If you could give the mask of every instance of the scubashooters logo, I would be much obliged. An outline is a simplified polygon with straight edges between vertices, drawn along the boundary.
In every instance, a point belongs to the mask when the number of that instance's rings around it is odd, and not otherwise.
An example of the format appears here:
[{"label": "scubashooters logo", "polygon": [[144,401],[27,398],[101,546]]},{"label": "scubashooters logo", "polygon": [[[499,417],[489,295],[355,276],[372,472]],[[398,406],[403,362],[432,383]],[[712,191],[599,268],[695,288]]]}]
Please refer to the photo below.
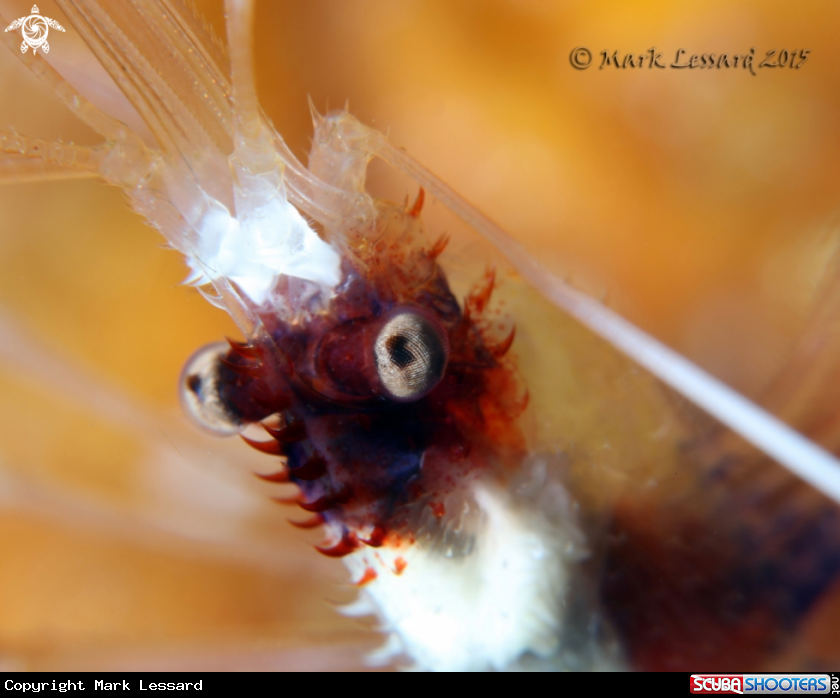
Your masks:
[{"label": "scubashooters logo", "polygon": [[783,694],[792,695],[825,694],[829,693],[832,682],[829,674],[748,674],[738,675],[706,674],[692,674],[690,678],[690,693],[695,694]]},{"label": "scubashooters logo", "polygon": [[50,27],[65,33],[64,28],[54,20],[40,15],[38,5],[33,5],[30,15],[16,20],[6,27],[5,32],[13,31],[20,28],[23,36],[23,42],[20,47],[22,53],[26,53],[28,48],[33,48],[33,54],[37,54],[39,47],[46,55],[50,49],[47,39]]}]

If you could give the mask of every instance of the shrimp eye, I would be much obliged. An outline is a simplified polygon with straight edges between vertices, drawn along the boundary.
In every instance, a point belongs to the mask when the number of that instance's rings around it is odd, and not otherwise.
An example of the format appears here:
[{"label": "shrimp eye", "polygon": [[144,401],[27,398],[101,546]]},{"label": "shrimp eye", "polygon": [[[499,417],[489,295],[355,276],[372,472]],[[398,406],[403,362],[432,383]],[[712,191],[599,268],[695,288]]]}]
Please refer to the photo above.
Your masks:
[{"label": "shrimp eye", "polygon": [[194,424],[204,431],[216,436],[232,436],[238,434],[245,426],[234,410],[225,401],[221,396],[222,380],[220,374],[221,360],[228,352],[230,348],[226,342],[209,344],[198,350],[189,358],[182,371],[179,380],[179,395],[183,411]]},{"label": "shrimp eye", "polygon": [[396,401],[415,401],[427,395],[442,379],[448,362],[449,348],[447,335],[439,323],[422,311],[412,308],[397,308],[385,317],[385,321],[376,337],[373,345],[376,368],[382,388]]}]

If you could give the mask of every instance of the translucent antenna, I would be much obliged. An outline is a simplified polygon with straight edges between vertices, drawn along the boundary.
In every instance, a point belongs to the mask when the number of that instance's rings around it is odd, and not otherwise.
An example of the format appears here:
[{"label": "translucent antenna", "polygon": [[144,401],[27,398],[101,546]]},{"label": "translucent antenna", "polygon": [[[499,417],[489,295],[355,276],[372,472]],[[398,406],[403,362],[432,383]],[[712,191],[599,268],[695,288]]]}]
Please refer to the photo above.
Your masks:
[{"label": "translucent antenna", "polygon": [[265,135],[256,94],[253,61],[251,46],[251,32],[253,23],[254,5],[251,0],[227,0],[226,4],[227,26],[234,102],[236,106],[235,117],[235,132],[241,144],[254,148],[260,148],[260,137]]},{"label": "translucent antenna", "polygon": [[[98,109],[84,98],[68,83],[44,60],[31,53],[24,54],[20,53],[15,35],[3,33],[0,37],[9,49],[40,79],[60,98],[67,108],[95,131],[107,139],[114,140],[125,137],[130,132],[121,122]],[[6,20],[0,14],[0,24],[5,24]]]},{"label": "translucent antenna", "polygon": [[76,176],[97,176],[105,154],[102,150],[58,142],[50,142],[0,130],[0,181],[35,181],[49,179],[61,179]]},{"label": "translucent antenna", "polygon": [[840,503],[840,461],[784,423],[598,302],[559,279],[543,267],[497,225],[459,195],[432,173],[393,145],[380,133],[369,129],[370,145],[378,156],[425,188],[504,253],[513,266],[547,298],[645,368],[652,374],[703,409],[765,453],[829,497]]},{"label": "translucent antenna", "polygon": [[[31,54],[21,54],[12,36],[4,33],[0,37],[6,45],[65,105],[76,116],[109,142],[94,149],[55,142],[48,142],[14,134],[5,133],[0,136],[0,150],[10,155],[3,159],[2,169],[8,173],[20,173],[41,179],[100,175],[116,183],[122,183],[126,177],[135,178],[138,173],[146,174],[150,166],[149,152],[139,137],[121,122],[100,110],[81,95],[53,68],[44,59]],[[108,154],[117,144],[122,158],[107,159]],[[31,163],[21,170],[19,155],[27,158]],[[0,24],[6,20],[0,15]],[[45,164],[36,165],[38,161]]]},{"label": "translucent antenna", "polygon": [[[34,159],[15,153],[1,153],[0,158],[0,185],[22,183],[53,181],[84,178],[91,178],[99,175],[96,171],[68,168],[60,163],[50,162],[40,159]],[[0,134],[0,139],[4,138],[7,134]]]},{"label": "translucent antenna", "polygon": [[[226,3],[230,47],[234,110],[234,150],[229,161],[234,174],[234,196],[241,246],[249,244],[260,253],[262,260],[276,259],[276,265],[263,267],[266,274],[282,273],[310,280],[331,288],[340,281],[340,258],[332,247],[319,238],[287,198],[285,148],[278,136],[267,125],[260,111],[256,94],[250,43],[250,34],[253,21],[253,3],[247,0],[230,0]],[[261,279],[255,279],[255,285],[265,285]]]},{"label": "translucent antenna", "polygon": [[147,123],[164,151],[171,154],[179,152],[195,170],[217,151],[224,154],[230,150],[229,131],[230,115],[225,77],[208,52],[197,49],[188,32],[181,31],[184,24],[175,4],[146,0],[135,2],[109,3],[107,8],[94,0],[59,0],[59,5],[116,83]]}]

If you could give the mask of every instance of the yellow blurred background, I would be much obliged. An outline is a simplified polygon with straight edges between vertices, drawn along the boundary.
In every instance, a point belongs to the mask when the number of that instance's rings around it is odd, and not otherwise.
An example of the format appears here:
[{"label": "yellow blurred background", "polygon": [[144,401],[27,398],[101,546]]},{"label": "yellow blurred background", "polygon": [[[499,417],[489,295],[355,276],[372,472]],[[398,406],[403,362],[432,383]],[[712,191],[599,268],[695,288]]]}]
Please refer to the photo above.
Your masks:
[{"label": "yellow blurred background", "polygon": [[[836,3],[732,2],[672,3],[400,0],[257,2],[255,50],[260,100],[279,131],[304,162],[311,132],[307,95],[320,111],[345,106],[364,122],[383,131],[509,231],[548,266],[740,390],[760,397],[800,332],[837,239],[835,227],[840,196],[840,7]],[[307,547],[317,540],[285,525],[285,512],[266,501],[275,492],[248,474],[267,465],[237,442],[216,442],[194,433],[180,415],[174,388],[182,363],[197,346],[237,332],[228,318],[179,282],[187,273],[177,254],[159,249],[160,237],[127,209],[120,192],[91,181],[13,184],[0,192],[0,666],[28,668],[170,667],[359,667],[359,649],[376,645],[375,634],[335,614],[325,600],[348,600],[341,564],[321,559]],[[0,124],[28,135],[91,144],[98,142],[5,50],[0,53]],[[670,65],[676,52],[744,54],[755,47],[755,76],[742,69],[599,69],[601,51],[642,54],[653,46]],[[71,25],[51,1],[39,6],[68,30],[50,37],[50,60],[74,82],[89,74],[92,65]],[[811,51],[799,69],[757,67],[772,49]],[[400,199],[405,194],[380,167],[372,172],[372,189]],[[31,0],[3,0],[0,7],[7,21],[29,13]],[[222,3],[201,3],[199,9],[223,37]],[[594,60],[587,70],[574,70],[569,57],[575,47],[588,47]],[[86,88],[98,100],[97,77]]]}]

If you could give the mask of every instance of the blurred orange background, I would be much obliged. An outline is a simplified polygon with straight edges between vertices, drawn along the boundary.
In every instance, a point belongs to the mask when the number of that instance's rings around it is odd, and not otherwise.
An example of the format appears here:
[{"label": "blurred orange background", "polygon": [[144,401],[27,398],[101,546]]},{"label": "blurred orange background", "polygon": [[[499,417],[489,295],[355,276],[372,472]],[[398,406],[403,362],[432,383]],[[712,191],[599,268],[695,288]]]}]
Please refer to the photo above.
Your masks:
[{"label": "blurred orange background", "polygon": [[[840,6],[828,1],[799,6],[780,2],[595,2],[302,0],[258,3],[254,47],[262,105],[295,153],[305,161],[311,129],[307,95],[320,111],[348,106],[360,120],[383,131],[509,231],[548,266],[746,394],[758,397],[775,374],[802,328],[837,240],[835,225],[840,192]],[[216,442],[194,433],[180,415],[174,388],[182,363],[196,347],[237,332],[227,317],[179,283],[187,271],[177,254],[156,247],[163,239],[126,208],[121,193],[92,181],[11,184],[0,190],[0,547],[0,666],[11,668],[271,667],[360,667],[359,649],[376,645],[375,634],[335,614],[324,599],[349,600],[340,563],[320,559],[307,547],[318,540],[291,529],[248,470],[266,469],[265,461],[235,442]],[[98,138],[66,112],[9,51],[0,52],[0,123],[27,135],[93,144]],[[669,65],[679,47],[691,53],[755,53],[754,69],[599,69],[601,51],[642,54],[654,46]],[[50,36],[50,61],[77,83],[92,69],[78,36],[53,2],[44,2],[40,12],[61,22],[68,32]],[[767,50],[811,50],[800,69],[758,67]],[[374,168],[371,188],[400,200],[406,192]],[[198,9],[224,37],[222,3],[201,3]],[[29,0],[2,0],[6,21],[30,13]],[[572,68],[569,53],[587,46],[594,60],[586,71]],[[85,93],[98,100],[95,79]]]}]

